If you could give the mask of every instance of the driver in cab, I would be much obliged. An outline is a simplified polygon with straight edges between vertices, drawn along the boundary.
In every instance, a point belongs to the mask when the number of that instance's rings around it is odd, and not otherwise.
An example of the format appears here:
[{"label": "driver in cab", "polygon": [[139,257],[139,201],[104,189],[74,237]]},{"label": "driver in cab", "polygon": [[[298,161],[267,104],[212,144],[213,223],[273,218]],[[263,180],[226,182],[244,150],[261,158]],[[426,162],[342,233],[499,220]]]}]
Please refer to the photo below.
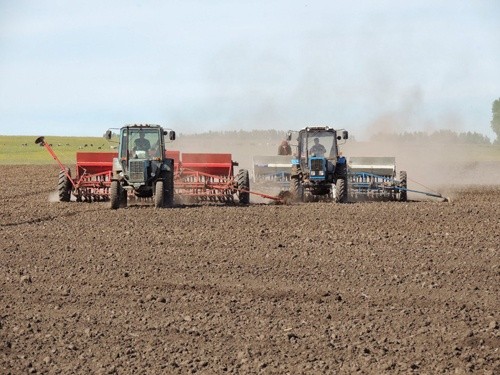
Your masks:
[{"label": "driver in cab", "polygon": [[145,138],[145,136],[144,132],[141,131],[139,134],[139,138],[137,138],[134,142],[134,151],[149,151],[149,150],[151,147],[151,145],[148,139]]},{"label": "driver in cab", "polygon": [[319,138],[315,137],[317,138],[314,138],[314,144],[311,148],[310,150],[310,154],[312,154],[315,156],[320,157],[324,157],[326,151],[325,147],[321,144],[319,142]]}]

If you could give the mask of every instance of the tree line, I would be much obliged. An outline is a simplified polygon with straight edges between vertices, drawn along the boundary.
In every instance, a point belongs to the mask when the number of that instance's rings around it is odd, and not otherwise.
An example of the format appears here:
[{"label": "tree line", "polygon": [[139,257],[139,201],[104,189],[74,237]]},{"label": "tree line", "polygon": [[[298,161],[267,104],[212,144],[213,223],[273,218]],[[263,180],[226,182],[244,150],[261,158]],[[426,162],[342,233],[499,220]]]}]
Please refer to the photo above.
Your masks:
[{"label": "tree line", "polygon": [[492,103],[492,114],[491,127],[493,131],[494,131],[496,135],[496,139],[494,143],[500,145],[500,98],[499,98]]},{"label": "tree line", "polygon": [[[420,131],[397,133],[377,133],[370,138],[371,141],[388,141],[401,142],[424,143],[446,143],[469,144],[488,145],[492,143],[488,137],[478,132],[458,132],[450,130],[438,130],[430,133]],[[268,130],[230,130],[210,131],[202,133],[192,134],[179,133],[179,138],[186,139],[193,139],[209,141],[213,140],[220,141],[224,139],[231,141],[239,140],[244,141],[265,141],[278,143],[286,138],[286,131],[282,131],[272,129]],[[350,142],[356,142],[355,134],[351,133],[349,139]]]},{"label": "tree line", "polygon": [[423,143],[443,143],[447,144],[451,143],[460,144],[467,144],[490,145],[491,141],[488,137],[480,133],[474,132],[458,132],[450,130],[438,130],[430,133],[418,131],[413,132],[393,133],[388,134],[386,133],[377,133],[371,137],[371,141],[391,141],[400,142]]}]

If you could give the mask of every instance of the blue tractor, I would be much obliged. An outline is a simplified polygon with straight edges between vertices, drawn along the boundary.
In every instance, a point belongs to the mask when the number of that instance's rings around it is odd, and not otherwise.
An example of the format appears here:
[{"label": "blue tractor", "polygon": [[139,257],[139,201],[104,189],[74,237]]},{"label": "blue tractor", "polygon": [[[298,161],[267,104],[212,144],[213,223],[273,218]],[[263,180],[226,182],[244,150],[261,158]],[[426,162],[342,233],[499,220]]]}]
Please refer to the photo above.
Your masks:
[{"label": "blue tractor", "polygon": [[[348,139],[348,132],[344,130],[337,130],[326,127],[307,127],[299,131],[296,139],[297,143],[297,150],[292,160],[292,170],[289,190],[293,200],[304,202],[322,200],[333,200],[340,203],[348,202],[347,159],[339,154],[338,141],[344,141]],[[289,131],[287,137],[289,142],[297,132]]]}]

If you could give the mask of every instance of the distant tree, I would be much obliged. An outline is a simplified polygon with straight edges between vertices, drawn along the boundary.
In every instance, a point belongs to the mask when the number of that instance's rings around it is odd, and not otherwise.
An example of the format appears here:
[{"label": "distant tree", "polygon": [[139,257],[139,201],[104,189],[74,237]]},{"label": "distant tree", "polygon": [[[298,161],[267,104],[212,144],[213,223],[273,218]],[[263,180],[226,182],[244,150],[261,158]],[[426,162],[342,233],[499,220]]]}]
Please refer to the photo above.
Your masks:
[{"label": "distant tree", "polygon": [[495,143],[500,144],[500,98],[496,100],[495,100],[492,105],[492,116],[491,127],[493,131],[494,131],[496,135],[496,139]]}]

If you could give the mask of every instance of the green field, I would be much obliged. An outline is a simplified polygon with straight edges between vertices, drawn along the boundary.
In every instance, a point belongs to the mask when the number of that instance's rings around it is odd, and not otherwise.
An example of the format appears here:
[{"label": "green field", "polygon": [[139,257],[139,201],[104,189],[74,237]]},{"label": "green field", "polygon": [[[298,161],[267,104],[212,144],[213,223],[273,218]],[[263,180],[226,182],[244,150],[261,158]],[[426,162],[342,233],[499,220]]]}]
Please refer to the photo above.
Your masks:
[{"label": "green field", "polygon": [[[22,165],[27,164],[45,164],[56,163],[45,148],[35,144],[36,136],[0,136],[0,164]],[[63,164],[75,164],[77,151],[83,151],[88,152],[92,151],[101,152],[113,151],[112,147],[117,147],[116,141],[111,143],[102,137],[75,137],[47,136],[45,139],[47,143],[52,144],[52,148]],[[442,145],[435,144],[424,146],[447,150],[451,158],[456,161],[475,161],[479,162],[488,161],[500,162],[500,146],[493,145],[456,144]],[[231,147],[234,143],[234,134],[218,134],[218,143],[228,145],[227,152],[236,152]],[[422,145],[409,143],[404,146],[409,153],[421,151]],[[207,138],[207,134],[200,134],[195,137],[201,146],[205,141],[210,142]],[[266,142],[266,139],[253,138],[252,143]],[[182,140],[178,139],[175,147],[182,147]],[[362,146],[363,142],[353,143],[353,147]],[[444,152],[438,152],[438,157],[442,158]]]},{"label": "green field", "polygon": [[[0,136],[0,164],[43,164],[56,163],[45,147],[35,144],[36,136]],[[102,137],[73,137],[47,136],[45,139],[47,143],[51,144],[54,151],[61,161],[65,164],[74,164],[76,161],[76,151],[112,151],[111,146],[117,144],[111,144]]]}]

